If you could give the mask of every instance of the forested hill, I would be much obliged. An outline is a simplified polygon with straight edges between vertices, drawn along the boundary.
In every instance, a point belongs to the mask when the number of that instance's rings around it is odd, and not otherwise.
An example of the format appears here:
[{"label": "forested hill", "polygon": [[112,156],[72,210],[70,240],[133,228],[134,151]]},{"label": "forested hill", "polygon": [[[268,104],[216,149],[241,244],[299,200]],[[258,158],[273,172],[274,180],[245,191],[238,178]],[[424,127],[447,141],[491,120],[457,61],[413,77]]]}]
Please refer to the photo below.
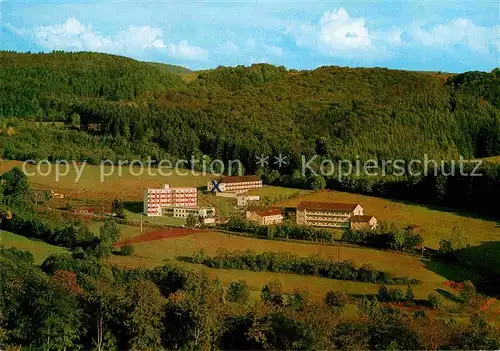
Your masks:
[{"label": "forested hill", "polygon": [[[427,154],[433,158],[482,157],[500,154],[500,117],[499,112],[500,70],[489,73],[473,72],[457,75],[400,71],[376,68],[370,69],[359,68],[323,67],[309,71],[296,71],[264,64],[247,67],[222,67],[197,73],[189,83],[181,78],[183,71],[165,65],[147,63],[112,55],[89,53],[22,54],[3,52],[0,56],[2,63],[0,70],[0,116],[50,121],[66,121],[77,113],[83,125],[99,125],[102,134],[140,155],[154,144],[156,158],[165,155],[180,157],[202,153],[225,159],[241,159],[249,170],[254,169],[255,155],[284,153],[291,156],[290,170],[298,163],[301,154],[317,154],[336,159],[344,158],[411,159]],[[14,157],[7,151],[17,148],[16,158],[22,157],[26,142],[17,140],[28,136],[13,136],[3,151],[3,157]],[[46,145],[38,149],[42,156],[51,156],[50,146]],[[36,145],[36,135],[33,131],[30,148]]]},{"label": "forested hill", "polygon": [[50,108],[49,97],[60,96],[96,97],[111,100],[129,100],[147,93],[158,93],[170,88],[177,88],[184,85],[184,80],[174,73],[184,72],[182,67],[150,63],[139,62],[128,58],[112,55],[91,53],[87,52],[75,53],[54,52],[49,54],[21,54],[10,52],[0,52],[1,67],[0,72],[0,114],[4,116],[19,116],[24,117],[36,114],[37,110],[41,107],[48,112]]}]

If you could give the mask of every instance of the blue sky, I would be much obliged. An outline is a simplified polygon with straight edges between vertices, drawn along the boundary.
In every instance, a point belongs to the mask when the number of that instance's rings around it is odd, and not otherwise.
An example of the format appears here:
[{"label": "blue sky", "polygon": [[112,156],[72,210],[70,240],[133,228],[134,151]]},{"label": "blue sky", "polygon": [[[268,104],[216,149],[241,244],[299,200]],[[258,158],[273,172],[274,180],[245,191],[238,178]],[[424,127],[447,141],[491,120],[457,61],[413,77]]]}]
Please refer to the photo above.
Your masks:
[{"label": "blue sky", "polygon": [[297,69],[310,69],[324,65],[355,66],[375,66],[402,69],[459,72],[470,70],[491,70],[500,65],[500,10],[498,1],[474,1],[448,0],[439,2],[422,0],[408,1],[232,1],[42,1],[30,1],[0,0],[0,49],[31,52],[59,50],[74,51],[95,51],[119,54],[142,60],[178,64],[194,69],[212,68],[221,65],[247,65],[259,62],[265,62]]}]

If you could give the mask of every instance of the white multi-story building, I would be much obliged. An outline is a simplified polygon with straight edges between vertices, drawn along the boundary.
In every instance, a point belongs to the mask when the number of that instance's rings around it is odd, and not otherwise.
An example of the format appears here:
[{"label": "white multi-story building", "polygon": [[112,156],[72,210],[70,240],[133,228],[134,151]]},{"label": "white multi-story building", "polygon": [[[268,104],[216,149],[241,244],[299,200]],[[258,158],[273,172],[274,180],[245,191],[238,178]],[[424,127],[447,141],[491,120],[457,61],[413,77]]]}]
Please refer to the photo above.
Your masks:
[{"label": "white multi-story building", "polygon": [[345,228],[350,228],[353,217],[359,218],[359,217],[364,215],[362,207],[358,204],[343,203],[323,202],[302,202],[297,206],[296,219],[297,224],[302,224],[320,227]]},{"label": "white multi-story building", "polygon": [[261,188],[263,185],[261,178],[255,175],[248,175],[246,176],[228,176],[221,179],[217,182],[217,181],[213,179],[208,182],[207,187],[208,190],[214,192],[244,192],[253,189],[257,188]]},{"label": "white multi-story building", "polygon": [[144,190],[144,213],[148,216],[160,216],[165,215],[164,212],[166,208],[177,207],[189,207],[193,208],[197,206],[197,189],[194,187],[171,187],[166,183],[163,188],[149,188]]}]

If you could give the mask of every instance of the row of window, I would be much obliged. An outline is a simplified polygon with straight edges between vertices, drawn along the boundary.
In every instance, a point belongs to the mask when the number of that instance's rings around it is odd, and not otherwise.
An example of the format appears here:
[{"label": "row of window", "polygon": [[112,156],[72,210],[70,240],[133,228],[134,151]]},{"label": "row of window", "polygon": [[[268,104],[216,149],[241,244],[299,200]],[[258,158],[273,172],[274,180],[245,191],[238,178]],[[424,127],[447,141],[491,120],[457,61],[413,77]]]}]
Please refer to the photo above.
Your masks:
[{"label": "row of window", "polygon": [[176,198],[185,197],[197,197],[197,194],[169,194],[167,195],[152,195],[148,196],[149,199],[162,198],[173,198],[178,197]]},{"label": "row of window", "polygon": [[306,219],[308,221],[316,221],[314,220],[333,222],[344,222],[349,221],[349,218],[342,218],[320,217],[316,216],[310,217],[312,216],[307,216]]},{"label": "row of window", "polygon": [[307,210],[306,214],[309,215],[316,215],[335,216],[350,216],[354,214],[351,212],[336,212],[318,211],[313,211]]},{"label": "row of window", "polygon": [[262,181],[248,181],[246,182],[236,182],[226,183],[222,183],[220,184],[225,184],[226,186],[233,185],[246,185],[244,184],[252,185],[256,184],[261,185],[262,183]]}]

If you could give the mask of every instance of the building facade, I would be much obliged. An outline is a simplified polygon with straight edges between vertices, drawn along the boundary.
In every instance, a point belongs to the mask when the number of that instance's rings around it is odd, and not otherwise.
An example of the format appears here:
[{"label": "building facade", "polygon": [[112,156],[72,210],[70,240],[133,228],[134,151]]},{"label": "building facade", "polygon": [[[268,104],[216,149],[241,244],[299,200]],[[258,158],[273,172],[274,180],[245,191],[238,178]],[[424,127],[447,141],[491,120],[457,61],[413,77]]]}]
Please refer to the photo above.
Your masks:
[{"label": "building facade", "polygon": [[247,219],[256,222],[261,225],[265,225],[280,224],[283,220],[283,216],[280,208],[248,208],[245,213]]},{"label": "building facade", "polygon": [[350,228],[352,219],[355,216],[364,216],[363,209],[359,204],[324,202],[301,202],[296,209],[296,224],[309,225],[319,227],[342,228]]},{"label": "building facade", "polygon": [[207,185],[208,191],[215,192],[244,192],[252,189],[261,188],[263,185],[261,178],[255,175],[248,175],[246,176],[229,176],[222,178],[218,181],[214,179],[210,180]]},{"label": "building facade", "polygon": [[166,183],[163,188],[149,188],[144,190],[144,213],[148,216],[162,216],[165,208],[168,207],[197,207],[197,189],[193,187],[171,187]]},{"label": "building facade", "polygon": [[260,196],[256,195],[250,195],[242,194],[238,194],[237,199],[237,206],[242,207],[243,207],[247,206],[248,202],[258,201],[260,200]]},{"label": "building facade", "polygon": [[376,228],[378,224],[378,223],[377,219],[373,216],[369,215],[364,215],[360,216],[353,216],[351,222],[351,229],[357,230],[362,229],[368,229],[372,230]]},{"label": "building facade", "polygon": [[215,215],[215,208],[211,207],[196,207],[174,206],[165,206],[162,210],[162,216],[172,217],[176,218],[185,219],[190,215],[197,217],[205,218],[214,217]]}]

